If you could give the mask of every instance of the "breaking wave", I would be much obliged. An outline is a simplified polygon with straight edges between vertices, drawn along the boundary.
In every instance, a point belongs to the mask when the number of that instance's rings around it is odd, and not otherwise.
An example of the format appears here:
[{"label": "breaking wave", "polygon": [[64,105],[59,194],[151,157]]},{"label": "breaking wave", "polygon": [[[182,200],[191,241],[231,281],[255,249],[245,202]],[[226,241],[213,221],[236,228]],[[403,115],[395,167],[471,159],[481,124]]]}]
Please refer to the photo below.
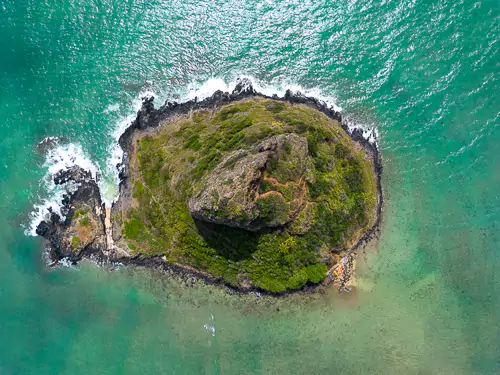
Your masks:
[{"label": "breaking wave", "polygon": [[25,234],[35,236],[36,234],[36,228],[43,219],[49,216],[51,210],[63,217],[60,209],[64,195],[76,188],[76,185],[69,183],[63,186],[56,185],[53,180],[53,175],[62,170],[68,169],[74,166],[78,166],[92,173],[93,178],[97,179],[100,173],[99,169],[86,155],[80,145],[71,143],[69,144],[61,144],[57,138],[51,137],[43,140],[40,144],[50,141],[52,142],[51,147],[46,151],[45,160],[42,167],[46,172],[40,183],[45,189],[46,198],[40,199],[42,200],[35,204],[29,216],[29,223],[26,227]]}]

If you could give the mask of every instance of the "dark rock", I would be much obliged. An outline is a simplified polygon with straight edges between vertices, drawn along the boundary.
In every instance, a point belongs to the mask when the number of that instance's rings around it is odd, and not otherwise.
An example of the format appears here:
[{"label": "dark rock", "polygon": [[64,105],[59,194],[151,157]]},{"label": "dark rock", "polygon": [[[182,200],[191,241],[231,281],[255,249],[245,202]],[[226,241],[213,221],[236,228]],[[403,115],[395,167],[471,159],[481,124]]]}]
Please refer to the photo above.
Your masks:
[{"label": "dark rock", "polygon": [[84,256],[88,256],[93,253],[102,253],[107,250],[106,235],[104,223],[104,207],[101,200],[98,184],[92,178],[91,174],[79,167],[74,167],[68,170],[61,171],[54,176],[54,182],[59,185],[65,184],[71,181],[78,185],[74,191],[65,195],[62,203],[61,212],[66,216],[64,221],[57,214],[52,212],[49,218],[38,225],[36,233],[48,240],[56,257],[61,258],[67,257],[72,261],[77,261]]},{"label": "dark rock", "polygon": [[231,92],[231,96],[236,97],[234,96],[249,95],[254,95],[257,93],[254,89],[250,80],[246,78],[242,78],[244,79],[238,79],[235,87],[232,93]]},{"label": "dark rock", "polygon": [[65,184],[70,181],[78,182],[84,181],[92,179],[91,173],[85,170],[78,166],[65,170],[62,170],[58,172],[53,176],[53,180],[56,185],[60,185]]}]

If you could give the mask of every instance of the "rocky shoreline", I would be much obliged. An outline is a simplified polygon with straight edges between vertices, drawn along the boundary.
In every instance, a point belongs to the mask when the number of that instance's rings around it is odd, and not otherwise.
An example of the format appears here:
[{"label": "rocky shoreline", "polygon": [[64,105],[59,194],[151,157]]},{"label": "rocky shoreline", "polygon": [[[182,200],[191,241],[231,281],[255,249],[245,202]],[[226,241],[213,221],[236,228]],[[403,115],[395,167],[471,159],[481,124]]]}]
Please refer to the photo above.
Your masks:
[{"label": "rocky shoreline", "polygon": [[[376,217],[373,225],[343,256],[348,261],[358,249],[375,237],[381,220],[383,200],[381,181],[382,166],[379,152],[376,145],[364,138],[361,130],[357,129],[351,132],[343,122],[340,114],[316,99],[287,91],[284,97],[269,97],[256,92],[248,80],[241,80],[236,86],[232,93],[216,92],[210,97],[201,101],[196,99],[182,103],[166,102],[160,109],[155,109],[152,98],[144,99],[142,107],[137,114],[136,118],[119,139],[119,143],[124,152],[123,162],[117,166],[120,172],[119,199],[108,209],[102,201],[97,183],[90,174],[78,167],[57,173],[54,177],[54,182],[59,185],[70,183],[76,187],[64,199],[61,211],[65,217],[64,220],[53,212],[49,219],[40,223],[37,228],[37,234],[48,240],[52,259],[56,262],[64,257],[75,264],[84,258],[96,259],[100,264],[112,266],[117,263],[129,266],[137,266],[154,268],[186,280],[196,278],[210,284],[215,284],[226,287],[229,291],[242,293],[255,292],[273,295],[281,295],[294,292],[275,293],[259,289],[252,285],[244,288],[226,284],[223,279],[198,270],[191,267],[169,262],[162,256],[142,256],[141,254],[131,257],[128,252],[115,245],[121,236],[119,230],[113,230],[112,217],[132,197],[132,183],[130,179],[129,159],[133,152],[133,138],[139,134],[153,131],[165,122],[199,109],[213,109],[232,102],[255,97],[265,98],[297,104],[304,104],[316,109],[340,123],[343,129],[370,154],[374,162],[374,171],[377,187],[377,198]],[[332,268],[324,280],[316,285],[307,285],[300,290],[307,292],[319,290],[331,284],[335,278]],[[351,273],[347,267],[353,263],[346,261],[343,277],[339,278],[341,289],[348,280]],[[76,220],[83,211],[86,219]],[[73,241],[77,233],[79,241]]]}]

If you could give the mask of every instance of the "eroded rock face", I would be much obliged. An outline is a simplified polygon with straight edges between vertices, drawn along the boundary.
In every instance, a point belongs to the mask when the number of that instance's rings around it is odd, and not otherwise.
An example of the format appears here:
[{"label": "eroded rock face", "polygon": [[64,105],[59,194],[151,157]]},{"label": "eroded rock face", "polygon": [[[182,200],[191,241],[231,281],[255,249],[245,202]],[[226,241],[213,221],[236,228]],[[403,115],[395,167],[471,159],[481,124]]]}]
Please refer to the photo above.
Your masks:
[{"label": "eroded rock face", "polygon": [[260,194],[259,189],[263,180],[271,170],[277,183],[285,184],[290,182],[297,183],[304,175],[307,169],[308,146],[305,138],[295,134],[283,134],[271,137],[260,143],[250,150],[238,150],[231,153],[218,164],[211,173],[207,175],[200,186],[196,188],[193,195],[189,201],[189,208],[193,217],[208,222],[246,229],[252,231],[285,225],[293,218],[293,214],[300,207],[291,207],[279,193],[272,192]]},{"label": "eroded rock face", "polygon": [[49,240],[52,248],[58,258],[66,257],[73,261],[77,261],[83,256],[106,251],[106,236],[104,224],[104,208],[100,196],[98,185],[92,178],[90,173],[77,166],[69,170],[62,171],[54,176],[54,182],[59,185],[70,182],[76,186],[74,192],[65,197],[61,211],[65,217],[64,222],[57,213],[52,213],[49,219],[41,222],[37,228],[37,234]]}]

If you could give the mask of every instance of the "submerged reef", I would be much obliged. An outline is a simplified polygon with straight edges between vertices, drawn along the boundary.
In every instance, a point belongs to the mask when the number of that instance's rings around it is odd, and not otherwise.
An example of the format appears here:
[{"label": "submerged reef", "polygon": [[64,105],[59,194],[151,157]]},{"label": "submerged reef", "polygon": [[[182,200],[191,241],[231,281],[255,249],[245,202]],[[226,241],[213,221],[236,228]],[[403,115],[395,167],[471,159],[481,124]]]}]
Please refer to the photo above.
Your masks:
[{"label": "submerged reef", "polygon": [[359,131],[348,132],[339,114],[317,100],[287,92],[284,98],[268,97],[256,92],[248,81],[242,80],[231,94],[219,92],[202,101],[195,100],[184,103],[167,103],[155,110],[151,99],[146,99],[136,119],[118,141],[124,151],[119,198],[110,209],[102,204],[96,182],[84,171],[78,168],[59,173],[55,178],[56,183],[72,181],[76,186],[63,202],[64,220],[54,213],[38,226],[37,233],[48,239],[54,259],[65,257],[76,263],[83,257],[97,257],[104,261],[160,267],[178,274],[193,275],[243,291],[259,290],[274,293],[283,293],[321,282],[340,259],[371,237],[379,222],[382,202],[379,155],[375,145],[365,140]]}]

